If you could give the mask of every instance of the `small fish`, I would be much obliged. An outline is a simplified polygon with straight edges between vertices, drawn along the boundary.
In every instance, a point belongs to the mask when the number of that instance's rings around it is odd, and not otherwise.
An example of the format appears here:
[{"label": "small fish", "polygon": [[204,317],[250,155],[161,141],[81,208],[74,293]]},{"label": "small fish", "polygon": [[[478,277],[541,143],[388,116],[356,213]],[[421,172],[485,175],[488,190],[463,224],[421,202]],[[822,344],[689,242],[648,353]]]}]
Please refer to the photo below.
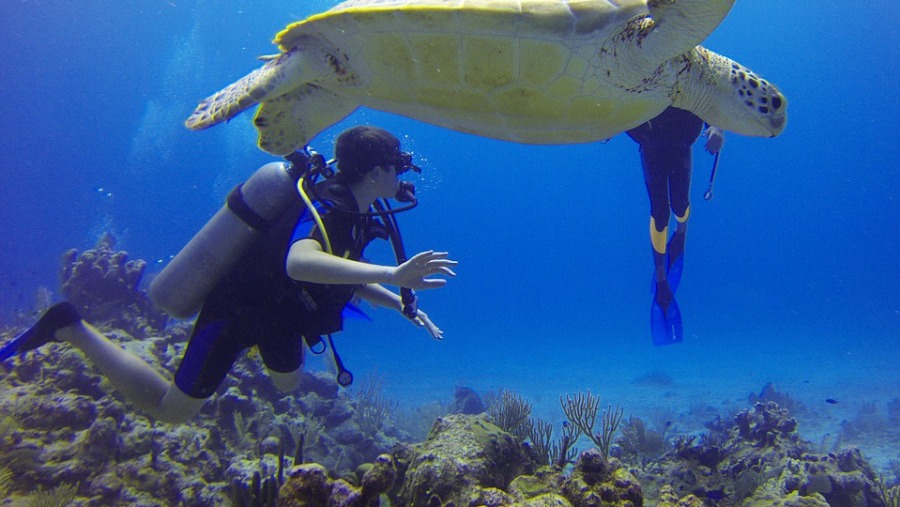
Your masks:
[{"label": "small fish", "polygon": [[832,398],[829,398],[825,400],[826,403],[831,404],[838,404],[838,402],[837,400]]}]

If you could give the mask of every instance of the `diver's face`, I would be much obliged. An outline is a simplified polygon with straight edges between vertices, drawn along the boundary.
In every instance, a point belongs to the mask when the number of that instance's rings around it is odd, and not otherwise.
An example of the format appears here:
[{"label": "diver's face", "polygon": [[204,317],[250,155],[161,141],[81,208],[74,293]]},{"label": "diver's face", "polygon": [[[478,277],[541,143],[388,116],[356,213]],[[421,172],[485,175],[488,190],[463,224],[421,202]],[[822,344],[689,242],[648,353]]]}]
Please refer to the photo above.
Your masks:
[{"label": "diver's face", "polygon": [[377,166],[372,170],[373,174],[373,183],[377,188],[377,192],[378,196],[385,199],[394,197],[399,189],[399,180],[395,165],[387,165],[385,166]]}]

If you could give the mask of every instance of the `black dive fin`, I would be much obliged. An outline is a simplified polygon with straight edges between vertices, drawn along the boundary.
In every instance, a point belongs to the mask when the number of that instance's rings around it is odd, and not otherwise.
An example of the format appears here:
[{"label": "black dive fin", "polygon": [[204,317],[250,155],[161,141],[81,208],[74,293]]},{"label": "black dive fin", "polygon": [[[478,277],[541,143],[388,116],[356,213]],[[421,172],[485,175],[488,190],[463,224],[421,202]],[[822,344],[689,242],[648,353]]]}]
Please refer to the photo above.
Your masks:
[{"label": "black dive fin", "polygon": [[76,309],[69,302],[61,302],[50,307],[38,320],[34,325],[3,347],[0,351],[0,363],[14,355],[37,348],[51,341],[56,341],[53,334],[60,329],[79,322],[81,318]]},{"label": "black dive fin", "polygon": [[0,351],[0,362],[4,361],[10,357],[19,353],[21,347],[31,336],[28,330],[20,335],[11,342],[4,346]]}]

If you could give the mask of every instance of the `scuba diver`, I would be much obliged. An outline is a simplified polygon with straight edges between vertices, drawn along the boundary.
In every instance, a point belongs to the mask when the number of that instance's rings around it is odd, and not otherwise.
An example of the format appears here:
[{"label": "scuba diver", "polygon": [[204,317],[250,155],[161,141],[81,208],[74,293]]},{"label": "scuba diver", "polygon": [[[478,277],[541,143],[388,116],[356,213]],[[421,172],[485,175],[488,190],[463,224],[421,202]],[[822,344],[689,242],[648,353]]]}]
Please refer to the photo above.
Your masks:
[{"label": "scuba diver", "polygon": [[[406,259],[394,214],[416,205],[413,185],[397,178],[408,170],[420,171],[392,134],[378,127],[358,126],[342,132],[335,142],[336,173],[321,155],[304,150],[287,157],[290,163],[268,163],[230,194],[226,204],[150,284],[150,298],[169,313],[184,318],[200,311],[173,381],[168,381],[155,368],[115,344],[80,317],[74,306],[65,301],[52,306],[34,325],[0,351],[0,361],[52,341],[68,342],[78,348],[133,404],[162,422],[187,422],[215,392],[242,352],[255,345],[275,386],[283,392],[298,387],[304,358],[304,339],[312,352],[322,352],[328,340],[338,372],[338,382],[346,386],[353,380],[333,348],[331,334],[342,330],[343,313],[359,297],[377,306],[391,307],[438,340],[444,335],[423,310],[417,308],[415,290],[443,287],[448,281],[435,275],[456,276],[451,267],[457,264],[445,252],[425,251]],[[390,239],[398,259],[397,267],[364,262],[363,250],[375,238]],[[409,204],[392,210],[388,198]],[[382,284],[400,287],[400,295],[386,288]]]},{"label": "scuba diver", "polygon": [[[690,210],[689,194],[692,168],[692,147],[703,131],[704,121],[689,111],[673,107],[669,107],[657,116],[626,133],[638,143],[645,182],[650,201],[650,231],[654,268],[651,310],[651,329],[654,346],[678,343],[683,340],[683,327],[680,311],[674,297],[680,282],[683,269],[685,243]],[[709,187],[704,197],[708,201],[712,196],[712,187],[721,149],[724,143],[723,130],[709,125],[705,133],[707,140],[705,149],[716,156]],[[674,233],[669,237],[670,208],[675,213],[676,227]]]}]

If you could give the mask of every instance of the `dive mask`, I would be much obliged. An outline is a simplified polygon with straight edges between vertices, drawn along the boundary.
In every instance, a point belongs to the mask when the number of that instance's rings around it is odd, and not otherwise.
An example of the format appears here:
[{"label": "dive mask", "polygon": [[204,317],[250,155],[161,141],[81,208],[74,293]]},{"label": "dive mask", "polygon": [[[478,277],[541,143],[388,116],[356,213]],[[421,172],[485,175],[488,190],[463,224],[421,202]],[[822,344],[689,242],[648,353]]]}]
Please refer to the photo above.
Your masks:
[{"label": "dive mask", "polygon": [[394,165],[397,176],[401,175],[411,170],[417,173],[421,173],[421,168],[413,163],[411,154],[407,152],[399,152],[387,165]]}]

